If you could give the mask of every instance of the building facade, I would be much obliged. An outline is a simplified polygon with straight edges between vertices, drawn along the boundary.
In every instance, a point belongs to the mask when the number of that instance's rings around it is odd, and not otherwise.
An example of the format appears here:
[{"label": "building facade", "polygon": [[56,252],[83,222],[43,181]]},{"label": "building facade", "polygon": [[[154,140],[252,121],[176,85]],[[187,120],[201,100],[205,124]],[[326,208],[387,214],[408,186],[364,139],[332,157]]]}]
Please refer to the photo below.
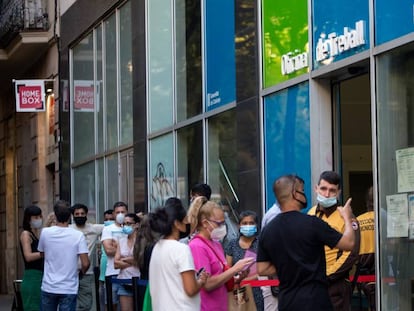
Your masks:
[{"label": "building facade", "polygon": [[[163,204],[167,197],[176,196],[188,204],[190,187],[198,182],[206,182],[212,186],[212,199],[220,203],[235,223],[239,213],[250,208],[260,215],[274,203],[272,184],[275,178],[285,173],[296,173],[304,179],[308,202],[315,202],[314,187],[322,170],[337,170],[342,176],[342,200],[352,196],[354,213],[358,215],[365,211],[365,193],[373,184],[375,205],[377,302],[382,310],[411,310],[414,272],[410,265],[414,223],[414,153],[412,137],[414,122],[411,81],[414,65],[410,56],[414,50],[413,3],[402,0],[398,7],[384,0],[357,0],[328,3],[320,0],[271,1],[165,0],[79,0],[65,2],[60,11],[59,62],[59,85],[54,85],[59,109],[56,140],[44,143],[41,127],[32,127],[28,133],[21,124],[43,120],[46,114],[19,114],[2,104],[2,128],[0,158],[3,162],[1,197],[3,218],[0,229],[1,240],[12,263],[17,261],[18,214],[27,202],[44,202],[24,195],[19,187],[35,188],[37,179],[22,178],[25,164],[34,162],[43,174],[52,168],[59,178],[52,179],[54,191],[40,196],[47,206],[56,196],[88,205],[92,218],[101,222],[103,212],[119,200],[127,201],[131,211],[148,211]],[[43,142],[47,150],[59,150],[59,160],[37,150],[31,159],[17,156],[27,145],[14,137]],[[52,57],[48,57],[31,76],[28,69],[17,78],[56,78],[46,68]],[[12,101],[10,87],[3,90],[1,100]],[[3,290],[10,283],[1,283]],[[43,179],[50,186],[49,177]]]},{"label": "building facade", "polygon": [[[44,218],[52,209],[53,204],[60,195],[59,162],[59,116],[58,103],[59,99],[58,88],[58,50],[59,24],[57,1],[47,0],[2,0],[0,4],[0,293],[13,293],[13,280],[21,278],[23,271],[22,257],[19,243],[24,207],[35,203],[42,209]],[[18,81],[40,81],[44,91],[42,112],[22,112],[16,109],[15,87]]]}]

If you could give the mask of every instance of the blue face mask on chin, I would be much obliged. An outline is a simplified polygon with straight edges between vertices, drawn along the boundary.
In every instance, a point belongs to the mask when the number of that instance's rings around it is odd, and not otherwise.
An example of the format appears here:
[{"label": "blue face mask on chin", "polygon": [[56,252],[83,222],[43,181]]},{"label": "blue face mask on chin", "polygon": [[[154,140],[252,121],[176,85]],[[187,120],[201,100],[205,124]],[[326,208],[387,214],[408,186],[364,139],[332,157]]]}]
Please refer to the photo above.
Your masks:
[{"label": "blue face mask on chin", "polygon": [[320,206],[324,208],[328,208],[333,206],[337,204],[337,198],[335,197],[329,197],[327,198],[319,194],[317,196],[317,201]]},{"label": "blue face mask on chin", "polygon": [[105,221],[104,222],[104,226],[108,226],[116,222],[113,220],[107,220]]}]

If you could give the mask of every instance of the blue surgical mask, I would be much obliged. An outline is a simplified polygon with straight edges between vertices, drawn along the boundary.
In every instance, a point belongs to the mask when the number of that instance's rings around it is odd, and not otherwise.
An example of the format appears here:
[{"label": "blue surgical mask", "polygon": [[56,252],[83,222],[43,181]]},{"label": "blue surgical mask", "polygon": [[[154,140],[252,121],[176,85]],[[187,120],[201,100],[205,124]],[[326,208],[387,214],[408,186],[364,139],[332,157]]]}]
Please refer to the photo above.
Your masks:
[{"label": "blue surgical mask", "polygon": [[128,225],[124,225],[122,228],[123,233],[129,235],[133,233],[134,229],[133,227]]},{"label": "blue surgical mask", "polygon": [[108,226],[115,223],[115,221],[113,220],[107,220],[105,221],[104,222],[104,226]]},{"label": "blue surgical mask", "polygon": [[322,206],[324,208],[328,208],[333,206],[337,204],[337,198],[335,197],[329,197],[327,198],[319,194],[317,196],[317,201],[321,207]]},{"label": "blue surgical mask", "polygon": [[247,237],[251,237],[255,235],[257,232],[257,226],[255,225],[244,225],[240,226],[240,232],[243,236]]}]

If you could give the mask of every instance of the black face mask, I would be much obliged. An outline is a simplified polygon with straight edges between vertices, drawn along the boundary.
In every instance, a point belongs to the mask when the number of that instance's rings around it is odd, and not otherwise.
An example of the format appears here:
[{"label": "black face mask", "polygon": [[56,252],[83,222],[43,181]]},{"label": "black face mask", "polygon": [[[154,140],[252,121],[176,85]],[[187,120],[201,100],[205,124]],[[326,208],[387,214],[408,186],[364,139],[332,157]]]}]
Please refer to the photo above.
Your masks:
[{"label": "black face mask", "polygon": [[74,221],[76,225],[81,226],[82,226],[86,223],[87,217],[85,216],[77,216],[79,217],[74,217]]},{"label": "black face mask", "polygon": [[190,234],[191,229],[191,225],[190,224],[186,224],[186,230],[185,232],[181,232],[180,230],[179,235],[179,239],[182,239],[188,237]]},{"label": "black face mask", "polygon": [[302,201],[298,199],[294,196],[294,199],[297,201],[301,204],[301,209],[305,209],[307,206],[307,199],[305,193],[301,191],[296,190],[296,192],[297,192],[303,195],[305,199],[305,201]]}]

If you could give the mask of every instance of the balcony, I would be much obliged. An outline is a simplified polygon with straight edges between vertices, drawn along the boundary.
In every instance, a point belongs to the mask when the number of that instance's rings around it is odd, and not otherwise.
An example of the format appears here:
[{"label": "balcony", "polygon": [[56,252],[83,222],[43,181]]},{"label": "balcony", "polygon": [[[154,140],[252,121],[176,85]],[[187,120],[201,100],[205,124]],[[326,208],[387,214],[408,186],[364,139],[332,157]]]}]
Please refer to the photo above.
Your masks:
[{"label": "balcony", "polygon": [[0,80],[0,84],[6,80],[17,78],[35,63],[44,52],[48,49],[51,36],[49,32],[50,25],[47,7],[46,0],[2,0],[0,7]]}]

